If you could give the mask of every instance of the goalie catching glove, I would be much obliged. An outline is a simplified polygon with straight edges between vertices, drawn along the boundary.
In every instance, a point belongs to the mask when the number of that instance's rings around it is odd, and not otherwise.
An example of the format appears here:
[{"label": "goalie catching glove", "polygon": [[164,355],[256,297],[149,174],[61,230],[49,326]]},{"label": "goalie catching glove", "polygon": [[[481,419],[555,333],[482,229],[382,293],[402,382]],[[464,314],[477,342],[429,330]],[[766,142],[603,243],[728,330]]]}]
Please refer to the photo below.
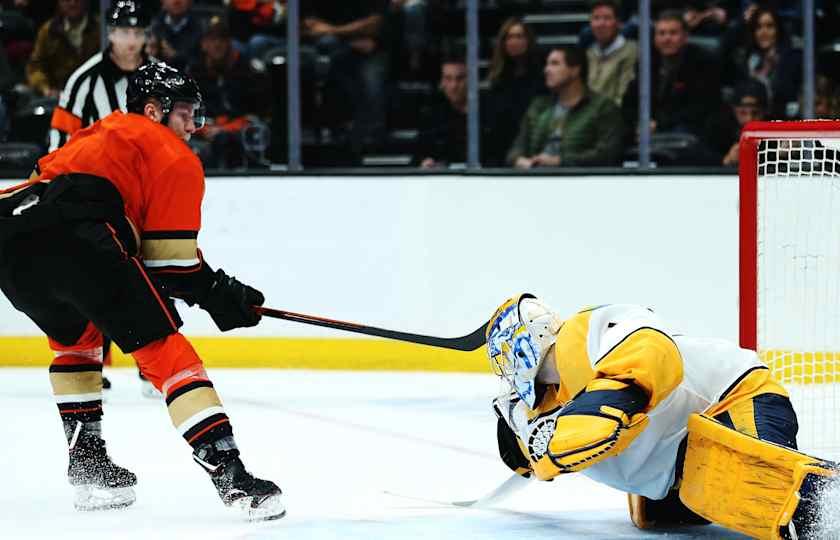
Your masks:
[{"label": "goalie catching glove", "polygon": [[[515,393],[494,399],[493,406],[500,420],[497,429],[500,454],[504,462],[517,473],[528,477],[532,471],[539,480],[548,480],[559,474],[579,471],[621,452],[643,431],[649,419],[643,412],[649,402],[646,394],[637,386],[619,381],[604,379],[597,379],[590,383],[585,391],[561,408],[548,411],[531,410]],[[509,428],[509,432],[502,427],[502,421]]]},{"label": "goalie catching glove", "polygon": [[203,301],[199,304],[201,308],[207,311],[218,327],[222,331],[245,327],[251,327],[257,325],[262,315],[252,308],[264,304],[264,295],[259,291],[226,274],[223,270],[219,269],[213,275],[213,282]]}]

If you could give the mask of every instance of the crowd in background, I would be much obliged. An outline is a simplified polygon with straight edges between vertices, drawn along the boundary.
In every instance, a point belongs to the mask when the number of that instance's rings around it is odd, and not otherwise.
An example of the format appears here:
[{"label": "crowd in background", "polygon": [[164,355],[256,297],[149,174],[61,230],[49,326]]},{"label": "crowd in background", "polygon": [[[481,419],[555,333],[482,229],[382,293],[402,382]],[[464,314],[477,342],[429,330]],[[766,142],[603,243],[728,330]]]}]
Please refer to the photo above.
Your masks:
[{"label": "crowd in background", "polygon": [[[72,138],[73,131],[124,105],[124,77],[152,57],[184,69],[200,82],[209,123],[194,139],[193,146],[208,168],[266,167],[286,160],[286,8],[282,0],[119,0],[104,14],[87,0],[3,0],[0,21],[0,168],[9,169]],[[464,4],[455,0],[302,0],[300,52],[304,166],[406,165],[427,168],[453,167],[465,163],[467,150],[467,69],[465,61]],[[637,2],[614,0],[483,0],[480,4],[480,148],[483,167],[620,166],[634,161],[639,137],[638,26]],[[652,0],[651,125],[651,154],[658,165],[736,166],[740,126],[753,119],[796,119],[802,117],[802,9],[800,0]],[[815,0],[817,57],[815,118],[840,118],[840,34],[840,2]],[[107,47],[100,53],[100,17],[106,17]]]}]

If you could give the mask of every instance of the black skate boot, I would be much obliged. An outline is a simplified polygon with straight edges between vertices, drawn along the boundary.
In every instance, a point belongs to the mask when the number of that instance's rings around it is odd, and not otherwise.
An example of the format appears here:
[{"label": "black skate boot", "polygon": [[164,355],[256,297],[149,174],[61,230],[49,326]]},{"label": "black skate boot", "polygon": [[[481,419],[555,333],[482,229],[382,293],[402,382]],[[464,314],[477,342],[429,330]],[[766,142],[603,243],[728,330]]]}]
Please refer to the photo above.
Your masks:
[{"label": "black skate boot", "polygon": [[74,505],[77,510],[98,510],[120,508],[131,505],[136,498],[133,486],[137,483],[135,474],[113,463],[107,454],[105,442],[99,435],[98,429],[85,431],[86,424],[77,421],[73,436],[70,440],[68,478],[70,484],[74,486],[76,491]]},{"label": "black skate boot", "polygon": [[254,521],[279,519],[285,515],[285,508],[282,501],[282,493],[279,487],[273,482],[257,478],[249,473],[240,459],[232,437],[226,437],[218,441],[199,447],[193,455],[194,460],[207,471],[223,503],[227,506],[239,509],[249,520]]}]

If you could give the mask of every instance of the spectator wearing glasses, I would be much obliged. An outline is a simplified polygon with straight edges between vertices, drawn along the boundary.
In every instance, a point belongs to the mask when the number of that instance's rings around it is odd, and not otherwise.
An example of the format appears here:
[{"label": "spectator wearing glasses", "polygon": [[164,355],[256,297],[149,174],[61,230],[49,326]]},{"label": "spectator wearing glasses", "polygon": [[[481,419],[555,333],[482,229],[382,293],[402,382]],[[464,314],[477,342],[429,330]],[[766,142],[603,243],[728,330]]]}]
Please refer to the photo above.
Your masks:
[{"label": "spectator wearing glasses", "polygon": [[744,80],[736,86],[732,103],[722,108],[721,113],[712,117],[707,126],[706,142],[710,150],[718,157],[720,166],[737,166],[739,159],[739,139],[742,128],[750,121],[765,120],[767,110],[767,95],[765,87],[757,80]]}]

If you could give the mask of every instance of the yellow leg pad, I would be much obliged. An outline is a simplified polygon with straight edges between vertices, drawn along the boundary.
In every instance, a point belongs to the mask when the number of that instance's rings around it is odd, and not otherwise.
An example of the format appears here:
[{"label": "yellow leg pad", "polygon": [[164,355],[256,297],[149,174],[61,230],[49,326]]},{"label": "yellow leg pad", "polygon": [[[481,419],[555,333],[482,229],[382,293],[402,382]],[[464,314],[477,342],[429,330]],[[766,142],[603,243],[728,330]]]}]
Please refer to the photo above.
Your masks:
[{"label": "yellow leg pad", "polygon": [[790,501],[798,487],[795,471],[805,465],[818,463],[820,460],[799,452],[737,432],[707,417],[695,414],[688,419],[688,443],[679,497],[686,506],[696,513],[713,522],[756,538],[765,539],[779,539],[779,527],[786,522],[784,516],[797,506]]}]

